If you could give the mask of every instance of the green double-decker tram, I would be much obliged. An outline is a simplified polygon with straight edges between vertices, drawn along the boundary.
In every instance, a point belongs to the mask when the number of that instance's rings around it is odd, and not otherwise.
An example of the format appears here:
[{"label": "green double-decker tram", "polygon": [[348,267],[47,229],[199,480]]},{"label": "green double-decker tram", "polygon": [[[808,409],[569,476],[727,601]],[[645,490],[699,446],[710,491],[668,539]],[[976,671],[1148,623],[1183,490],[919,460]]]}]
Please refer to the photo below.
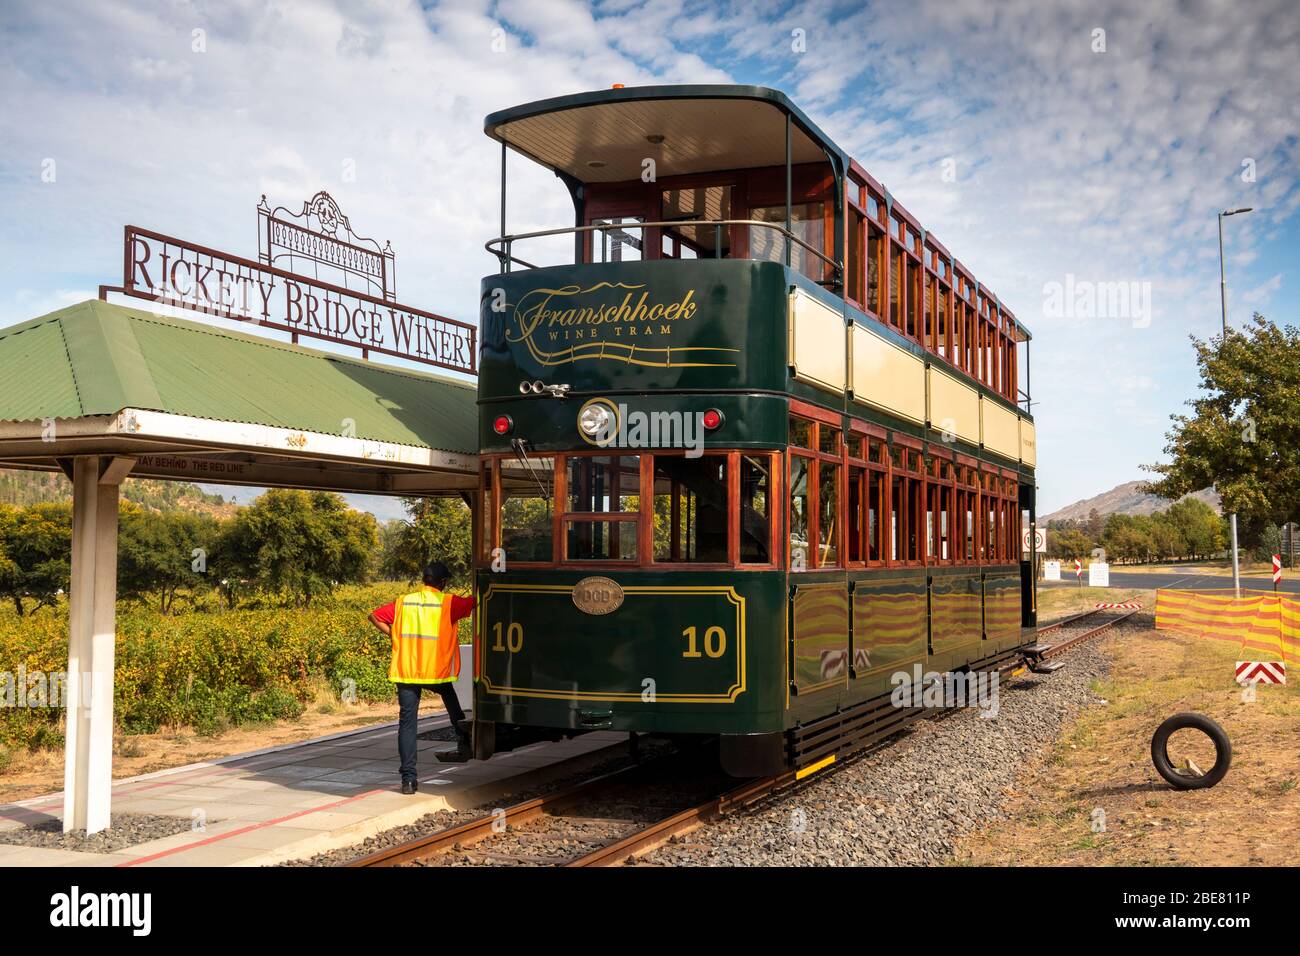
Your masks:
[{"label": "green double-decker tram", "polygon": [[[1035,438],[1028,397],[1027,333],[1006,307],[893,197],[779,92],[750,86],[673,86],[601,91],[528,104],[488,116],[485,131],[502,144],[502,236],[488,244],[502,270],[482,280],[479,396],[482,504],[476,529],[475,742],[479,756],[530,736],[603,729],[640,733],[717,735],[723,767],[739,775],[820,767],[844,750],[894,730],[908,717],[889,698],[899,681],[923,674],[1005,669],[1020,664],[1035,628],[1033,555],[1022,553],[1021,530],[1033,526]],[[573,225],[506,235],[507,157],[510,150],[555,173],[572,199]],[[532,222],[563,193],[532,170],[508,192]]]}]

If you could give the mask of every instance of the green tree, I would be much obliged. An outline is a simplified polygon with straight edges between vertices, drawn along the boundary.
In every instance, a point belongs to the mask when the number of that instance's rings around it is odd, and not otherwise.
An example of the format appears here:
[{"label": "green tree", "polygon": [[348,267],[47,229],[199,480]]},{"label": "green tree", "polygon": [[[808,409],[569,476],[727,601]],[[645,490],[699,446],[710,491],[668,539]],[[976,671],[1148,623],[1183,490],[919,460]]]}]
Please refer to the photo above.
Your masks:
[{"label": "green tree", "polygon": [[26,600],[36,601],[31,611],[56,604],[60,590],[66,591],[70,586],[71,567],[71,506],[66,504],[40,503],[19,509],[0,504],[0,594],[10,599],[19,617],[28,612]]},{"label": "green tree", "polygon": [[460,587],[467,583],[471,563],[472,529],[470,508],[459,498],[440,497],[436,498],[408,498],[403,500],[409,516],[407,520],[390,522],[382,532],[381,576],[390,580],[414,581],[419,577],[425,564],[435,559],[444,561],[453,573],[453,586]]},{"label": "green tree", "polygon": [[223,582],[223,591],[232,604],[241,591],[254,590],[287,595],[297,606],[307,606],[316,598],[329,592],[335,584],[368,581],[378,538],[374,516],[351,510],[339,494],[272,488],[238,513],[223,529],[217,541],[211,567]]},{"label": "green tree", "polygon": [[154,513],[125,502],[121,510],[118,546],[118,572],[119,592],[123,597],[134,598],[155,597],[161,613],[170,613],[178,593],[184,590],[199,592],[207,589],[214,581],[206,569],[218,535],[218,525],[214,518],[182,512]]},{"label": "green tree", "polygon": [[1184,555],[1193,559],[1202,559],[1213,555],[1222,550],[1226,543],[1222,520],[1212,507],[1199,499],[1189,498],[1173,503],[1165,513],[1168,520],[1177,530],[1184,543]]},{"label": "green tree", "polygon": [[1092,539],[1082,530],[1072,527],[1068,527],[1060,530],[1048,528],[1048,551],[1055,557],[1068,560],[1085,557],[1089,554],[1094,546]]},{"label": "green tree", "polygon": [[[1245,331],[1230,330],[1226,336],[1203,341],[1192,337],[1200,378],[1201,396],[1189,401],[1191,415],[1174,415],[1165,450],[1171,461],[1145,467],[1163,477],[1151,484],[1152,492],[1173,499],[1212,485],[1219,492],[1224,512],[1237,512],[1245,541],[1256,542],[1266,526],[1294,519],[1300,512],[1300,427],[1300,330],[1290,325],[1280,327],[1256,313]],[[1192,549],[1206,554],[1204,542],[1188,542]]]}]

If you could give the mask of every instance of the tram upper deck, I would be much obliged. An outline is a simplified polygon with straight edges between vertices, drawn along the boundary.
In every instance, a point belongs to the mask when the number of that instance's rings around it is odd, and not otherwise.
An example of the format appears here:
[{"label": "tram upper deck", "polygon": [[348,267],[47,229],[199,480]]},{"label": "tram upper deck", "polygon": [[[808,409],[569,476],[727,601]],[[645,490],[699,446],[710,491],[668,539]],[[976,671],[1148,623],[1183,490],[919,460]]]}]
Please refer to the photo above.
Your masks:
[{"label": "tram upper deck", "polygon": [[[943,429],[965,444],[1022,467],[1033,468],[1035,439],[1029,408],[1028,332],[996,297],[885,189],[779,91],[740,86],[670,86],[600,91],[535,102],[489,115],[485,132],[502,143],[502,235],[486,245],[501,261],[501,272],[483,279],[480,399],[517,407],[525,382],[573,396],[657,391],[780,392],[824,406],[884,414],[904,427]],[[526,233],[506,232],[506,150],[512,150],[555,172],[572,197],[573,225]],[[508,450],[508,437],[495,434],[484,413],[484,450]],[[745,446],[734,430],[725,441]]]}]

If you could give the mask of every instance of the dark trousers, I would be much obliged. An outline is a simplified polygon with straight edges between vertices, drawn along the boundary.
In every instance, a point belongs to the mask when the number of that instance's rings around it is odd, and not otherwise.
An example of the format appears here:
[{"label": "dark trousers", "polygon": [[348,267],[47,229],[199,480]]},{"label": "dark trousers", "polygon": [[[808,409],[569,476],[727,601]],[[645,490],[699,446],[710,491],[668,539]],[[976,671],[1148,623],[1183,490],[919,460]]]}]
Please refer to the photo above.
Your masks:
[{"label": "dark trousers", "polygon": [[416,780],[417,736],[418,712],[423,688],[437,692],[440,696],[459,738],[461,733],[456,725],[466,717],[456,697],[454,681],[429,685],[396,683],[399,704],[398,743],[401,776],[403,780]]}]

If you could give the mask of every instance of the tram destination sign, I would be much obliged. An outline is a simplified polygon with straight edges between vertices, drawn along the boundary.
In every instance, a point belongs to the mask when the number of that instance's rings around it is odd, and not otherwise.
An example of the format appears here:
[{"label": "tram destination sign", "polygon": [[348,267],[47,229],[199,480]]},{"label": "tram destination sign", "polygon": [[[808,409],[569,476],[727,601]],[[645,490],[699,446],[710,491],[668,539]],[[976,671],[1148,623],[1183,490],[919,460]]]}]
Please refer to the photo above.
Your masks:
[{"label": "tram destination sign", "polygon": [[[290,333],[295,343],[301,335],[361,349],[366,358],[373,352],[472,374],[476,374],[477,328],[467,323],[396,302],[392,247],[357,238],[331,198],[323,191],[308,202],[297,216],[259,204],[259,260],[251,260],[132,225],[125,227],[122,288],[101,287],[101,297],[111,290],[142,299]],[[318,228],[310,228],[300,220],[318,223]],[[300,271],[310,264],[312,276]]]}]

